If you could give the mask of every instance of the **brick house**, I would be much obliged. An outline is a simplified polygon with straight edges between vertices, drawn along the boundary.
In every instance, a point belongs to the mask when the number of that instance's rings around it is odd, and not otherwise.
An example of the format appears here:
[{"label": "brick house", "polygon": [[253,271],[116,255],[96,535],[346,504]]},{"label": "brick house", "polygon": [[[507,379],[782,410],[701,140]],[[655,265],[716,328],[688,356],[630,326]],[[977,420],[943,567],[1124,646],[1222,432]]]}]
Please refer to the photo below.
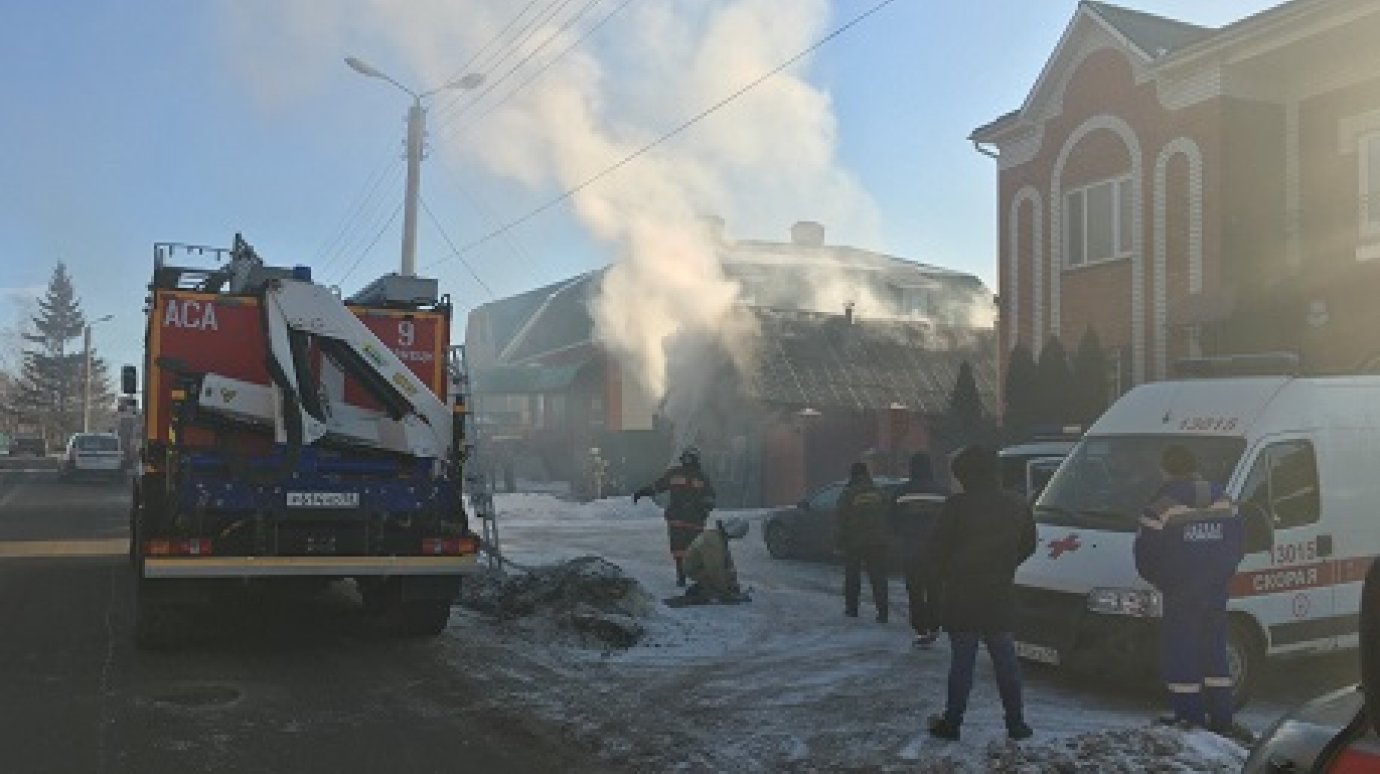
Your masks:
[{"label": "brick house", "polygon": [[974,148],[996,159],[998,168],[1000,348],[1006,354],[1018,340],[1036,349],[1052,334],[1071,347],[1088,327],[1113,351],[1113,390],[1172,375],[1174,361],[1187,356],[1287,350],[1297,352],[1312,372],[1347,371],[1367,367],[1380,355],[1380,313],[1380,229],[1380,46],[1380,4],[1338,0],[1292,0],[1221,28],[1206,28],[1098,2],[1081,2],[1022,106],[972,132]]},{"label": "brick house", "polygon": [[[613,467],[616,492],[646,482],[672,460],[674,439],[688,436],[701,448],[724,505],[793,504],[811,489],[844,476],[849,462],[870,457],[878,472],[901,473],[910,451],[931,448],[933,423],[945,412],[962,362],[968,362],[989,415],[995,405],[997,344],[990,323],[991,293],[974,276],[853,247],[825,244],[822,226],[803,222],[792,229],[791,241],[719,241],[719,257],[724,274],[739,285],[739,304],[754,317],[760,337],[750,372],[740,374],[725,357],[706,380],[707,394],[688,427],[672,427],[662,407],[645,396],[637,381],[596,339],[589,306],[600,286],[603,269],[477,307],[469,314],[464,347],[473,385],[473,408],[486,440],[495,440],[528,462],[523,477],[573,482],[578,490],[592,447]],[[869,297],[868,313],[802,308],[813,271],[828,274],[845,298]]]}]

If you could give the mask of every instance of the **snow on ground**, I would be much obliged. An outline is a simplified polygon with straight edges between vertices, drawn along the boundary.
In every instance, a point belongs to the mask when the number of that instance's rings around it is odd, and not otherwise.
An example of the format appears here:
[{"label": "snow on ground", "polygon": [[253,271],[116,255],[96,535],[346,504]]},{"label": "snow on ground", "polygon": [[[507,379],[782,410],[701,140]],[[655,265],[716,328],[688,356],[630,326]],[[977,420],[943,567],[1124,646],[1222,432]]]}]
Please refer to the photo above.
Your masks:
[{"label": "snow on ground", "polygon": [[[640,619],[646,634],[630,649],[592,646],[523,619],[503,621],[476,611],[456,610],[449,632],[452,659],[489,682],[495,705],[516,722],[529,717],[533,729],[554,725],[566,741],[596,751],[614,766],[644,771],[813,771],[1038,772],[1237,771],[1244,760],[1244,750],[1205,731],[1188,734],[1149,725],[1161,709],[1158,696],[1114,690],[1027,667],[1025,700],[1035,738],[1019,745],[1007,742],[990,666],[982,656],[961,742],[932,741],[924,731],[927,716],[942,710],[948,648],[912,649],[902,582],[892,580],[892,623],[874,623],[865,589],[861,619],[843,617],[839,566],[771,560],[762,543],[760,522],[767,510],[731,512],[755,523],[748,537],[732,545],[741,580],[753,590],[751,604],[672,609],[659,605]],[[576,504],[545,494],[498,495],[500,543],[509,559],[526,568],[596,554],[617,565],[659,599],[677,594],[660,509],[650,501],[635,505],[625,498]],[[1243,718],[1257,731],[1295,701],[1316,692],[1307,689]]]}]

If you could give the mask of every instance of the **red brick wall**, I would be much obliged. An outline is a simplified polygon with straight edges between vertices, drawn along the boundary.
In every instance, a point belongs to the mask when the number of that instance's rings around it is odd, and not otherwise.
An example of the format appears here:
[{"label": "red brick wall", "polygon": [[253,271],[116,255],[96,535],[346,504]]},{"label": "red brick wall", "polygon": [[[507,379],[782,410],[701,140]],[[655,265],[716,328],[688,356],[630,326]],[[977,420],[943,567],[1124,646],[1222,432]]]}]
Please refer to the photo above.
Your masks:
[{"label": "red brick wall", "polygon": [[[1054,236],[1051,232],[1052,180],[1061,150],[1072,133],[1094,116],[1114,116],[1129,124],[1140,147],[1141,259],[1144,296],[1145,374],[1153,375],[1156,338],[1154,268],[1154,171],[1161,148],[1180,136],[1196,142],[1203,161],[1203,251],[1205,288],[1215,287],[1222,247],[1220,190],[1222,102],[1211,101],[1180,110],[1165,110],[1152,80],[1137,85],[1128,61],[1123,53],[1106,47],[1087,56],[1070,75],[1060,111],[1044,123],[1041,147],[1029,162],[1001,171],[999,186],[1001,312],[1009,316],[1009,296],[1019,292],[1017,323],[1023,340],[1029,340],[1034,315],[1030,207],[1020,208],[1019,287],[1009,285],[1010,207],[1016,193],[1031,185],[1042,195],[1044,275],[1042,298],[1044,330],[1049,331],[1053,282],[1061,282],[1060,337],[1071,351],[1087,328],[1093,326],[1106,348],[1132,347],[1131,294],[1133,272],[1131,259],[1069,270],[1049,271]],[[1060,195],[1075,187],[1130,172],[1133,165],[1125,142],[1112,130],[1096,129],[1086,134],[1070,151],[1062,171]],[[1170,163],[1168,186],[1168,307],[1187,292],[1187,165],[1181,156]],[[1186,341],[1171,342],[1170,357],[1186,349]],[[1003,339],[1003,359],[1014,342]],[[1061,267],[1062,254],[1053,262]]]}]

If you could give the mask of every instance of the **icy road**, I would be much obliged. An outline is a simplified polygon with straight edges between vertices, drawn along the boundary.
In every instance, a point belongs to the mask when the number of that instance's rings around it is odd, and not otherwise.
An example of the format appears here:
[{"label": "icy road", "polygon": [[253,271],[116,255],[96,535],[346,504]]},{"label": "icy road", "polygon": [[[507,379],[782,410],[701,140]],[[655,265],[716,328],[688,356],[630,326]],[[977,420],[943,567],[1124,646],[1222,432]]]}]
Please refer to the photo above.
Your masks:
[{"label": "icy road", "polygon": [[[1246,752],[1205,731],[1186,734],[1152,727],[1151,719],[1161,711],[1157,695],[1091,683],[1026,665],[1027,717],[1036,730],[1035,738],[1018,746],[1007,742],[990,670],[981,656],[978,680],[961,743],[931,741],[924,732],[924,718],[942,708],[948,649],[913,650],[903,609],[896,609],[889,625],[843,617],[839,592],[841,569],[831,565],[773,560],[766,554],[758,527],[765,511],[739,511],[755,525],[747,538],[733,544],[741,579],[753,589],[754,602],[739,606],[656,610],[646,622],[647,636],[630,650],[607,649],[581,643],[530,617],[500,624],[479,613],[457,610],[448,633],[457,665],[485,664],[478,677],[512,709],[525,704],[535,733],[555,733],[620,768],[651,771],[813,771],[817,770],[950,771],[1237,771]],[[675,594],[663,523],[656,505],[619,499],[577,504],[546,495],[517,494],[498,496],[502,544],[510,559],[527,566],[592,554],[614,562],[660,599]],[[1324,690],[1357,680],[1353,654],[1291,664],[1287,679],[1279,668],[1241,719],[1258,732],[1296,703]],[[900,579],[893,580],[893,606],[905,604]],[[865,590],[863,612],[870,613]]]}]

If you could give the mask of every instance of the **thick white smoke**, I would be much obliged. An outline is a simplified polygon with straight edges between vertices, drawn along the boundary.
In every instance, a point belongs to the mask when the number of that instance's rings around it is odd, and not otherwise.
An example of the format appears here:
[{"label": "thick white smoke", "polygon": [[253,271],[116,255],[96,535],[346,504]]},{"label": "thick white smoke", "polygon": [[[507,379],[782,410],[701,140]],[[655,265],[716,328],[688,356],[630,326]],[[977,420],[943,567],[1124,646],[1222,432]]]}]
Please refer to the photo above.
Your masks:
[{"label": "thick white smoke", "polygon": [[[808,61],[769,80],[684,133],[572,196],[573,211],[591,235],[608,245],[615,262],[592,306],[598,335],[657,399],[668,392],[668,347],[681,340],[716,340],[745,357],[740,344],[751,339],[733,310],[740,289],[725,277],[713,242],[701,226],[702,213],[722,213],[740,233],[783,234],[793,221],[814,218],[863,241],[875,236],[876,220],[871,202],[836,159],[836,122],[829,95],[806,79]],[[577,185],[806,48],[826,30],[830,14],[827,0],[647,0],[635,3],[500,108],[488,114],[485,104],[458,117],[442,103],[431,112],[431,140],[443,159],[472,172],[476,166],[534,189],[533,204]],[[412,83],[439,83],[453,76],[463,60],[492,39],[525,4],[504,0],[364,0],[324,4],[308,0],[248,4],[226,1],[227,29],[253,39],[254,63],[274,89],[283,89],[274,54],[290,59],[300,74],[304,51],[323,57],[323,66],[338,68],[341,56],[355,52],[379,64],[406,63]],[[614,8],[613,0],[593,4],[584,20],[560,30],[586,2],[542,2],[533,9],[561,9],[533,29],[521,46],[525,54],[545,44],[534,65],[571,45],[588,25]],[[517,60],[514,56],[489,76],[496,78]],[[299,37],[313,38],[307,46],[294,46]]]}]

